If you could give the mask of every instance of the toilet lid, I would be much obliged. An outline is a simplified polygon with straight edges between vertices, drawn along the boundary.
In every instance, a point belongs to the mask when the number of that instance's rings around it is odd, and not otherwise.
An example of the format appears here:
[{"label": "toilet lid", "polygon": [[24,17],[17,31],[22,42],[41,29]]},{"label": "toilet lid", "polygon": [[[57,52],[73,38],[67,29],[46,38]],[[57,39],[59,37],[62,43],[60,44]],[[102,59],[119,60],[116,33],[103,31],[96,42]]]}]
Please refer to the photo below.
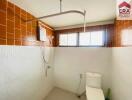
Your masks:
[{"label": "toilet lid", "polygon": [[105,100],[104,95],[102,89],[94,88],[86,86],[86,92],[87,100]]}]

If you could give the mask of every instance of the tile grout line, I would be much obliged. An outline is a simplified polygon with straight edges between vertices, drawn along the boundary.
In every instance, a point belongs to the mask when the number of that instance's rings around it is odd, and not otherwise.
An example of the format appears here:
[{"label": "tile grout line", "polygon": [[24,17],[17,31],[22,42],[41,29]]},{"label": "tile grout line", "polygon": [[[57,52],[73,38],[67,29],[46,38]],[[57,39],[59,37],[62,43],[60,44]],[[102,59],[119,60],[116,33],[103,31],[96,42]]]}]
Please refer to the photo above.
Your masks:
[{"label": "tile grout line", "polygon": [[[29,24],[27,22],[24,23],[26,24],[26,38],[27,38],[28,34],[27,31],[28,31],[27,25]],[[27,14],[29,14],[27,13],[27,9],[25,9],[26,10],[26,21],[28,19],[27,17],[29,16]],[[25,38],[25,37],[24,37]],[[25,40],[26,40],[26,39]],[[24,42],[25,42],[25,41]]]},{"label": "tile grout line", "polygon": [[6,2],[6,46],[7,44],[7,25],[8,27],[7,22],[7,14],[8,4],[8,0]]},{"label": "tile grout line", "polygon": [[14,22],[14,21],[10,19],[6,19],[9,21]]},{"label": "tile grout line", "polygon": [[0,24],[0,26],[5,26],[6,28],[6,25]]},{"label": "tile grout line", "polygon": [[14,7],[14,47],[15,45],[15,35],[16,37],[15,33],[16,35],[15,28],[15,5],[13,3]]},{"label": "tile grout line", "polygon": [[20,20],[19,18],[20,22],[20,36],[21,38],[20,37],[21,44],[20,44],[22,47],[22,34],[21,23],[21,8],[20,11]]},{"label": "tile grout line", "polygon": [[[20,13],[19,11],[20,17],[19,22],[20,24],[20,28],[15,26],[18,25],[16,24],[17,20],[16,21],[16,16],[15,16],[17,12],[16,10],[16,6],[14,3],[11,7],[14,9],[11,11],[15,11],[14,12],[12,15],[14,16],[11,20],[10,15],[8,12],[10,12],[9,9],[10,11],[9,7],[10,9],[10,0],[6,0],[5,5],[6,3],[5,7],[6,6],[5,12],[6,16],[5,25],[1,24],[0,25],[0,26],[4,26],[5,28],[5,36],[4,34],[5,38],[5,42],[4,40],[5,45],[10,45],[8,44],[13,45],[15,46],[17,43],[22,46],[24,42],[24,45],[28,44],[28,43],[28,41],[34,42],[31,44],[30,42],[29,44],[34,45],[37,45],[33,43],[35,43],[40,42],[35,39],[33,39],[34,35],[34,29],[35,29],[33,21],[32,20],[29,24],[29,28],[28,27],[28,22],[24,22],[24,24],[22,24],[22,19],[21,21],[22,15],[22,10],[20,7]],[[31,15],[30,17],[30,13],[27,12],[28,9],[26,7],[25,11],[26,9],[25,19],[28,20],[28,16],[30,18],[34,17]],[[21,37],[18,42],[17,39],[18,41],[17,36],[16,38],[17,34],[15,33],[19,33],[15,30],[18,29],[19,29],[20,37]],[[23,34],[22,35],[23,31],[22,33],[22,28],[21,26],[25,26],[25,29],[23,30],[27,31]],[[14,27],[12,27],[12,30],[14,30],[13,35],[10,31],[10,26],[11,26],[13,26],[14,24]],[[10,24],[9,22],[12,22],[11,25]],[[28,29],[30,28],[30,32]],[[24,39],[22,36],[24,35]],[[10,35],[11,33],[12,35],[12,36]],[[9,32],[9,36],[8,34]],[[27,44],[26,42],[27,40]],[[11,37],[13,38],[10,38]],[[28,39],[29,37],[29,40]],[[11,39],[13,40],[10,40]]]},{"label": "tile grout line", "polygon": [[[33,40],[33,34],[32,30],[33,28],[32,29],[33,23],[33,21],[31,21],[31,36]],[[33,16],[31,18],[34,16],[30,15]]]}]

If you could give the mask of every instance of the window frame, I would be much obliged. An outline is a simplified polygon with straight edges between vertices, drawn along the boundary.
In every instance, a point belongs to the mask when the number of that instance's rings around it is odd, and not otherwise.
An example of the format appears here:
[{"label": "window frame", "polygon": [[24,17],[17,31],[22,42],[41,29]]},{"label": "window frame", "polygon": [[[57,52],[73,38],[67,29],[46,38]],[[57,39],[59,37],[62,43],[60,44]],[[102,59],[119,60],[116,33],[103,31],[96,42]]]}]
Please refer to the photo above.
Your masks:
[{"label": "window frame", "polygon": [[[78,32],[75,33],[77,34],[77,38],[76,38],[76,45],[60,45],[58,44],[59,47],[78,47]],[[74,34],[74,33],[59,33],[59,35],[58,35],[58,42],[60,40],[60,35],[62,35],[62,34],[67,34],[68,35],[68,34]],[[59,43],[59,42],[58,43]]]},{"label": "window frame", "polygon": [[[88,31],[85,32],[90,32],[91,35],[91,32],[102,31],[103,31],[103,35],[104,33],[103,37],[104,37],[102,41],[103,41],[103,45],[81,45],[79,44],[80,38],[80,34],[84,32],[79,32],[67,33],[69,32],[65,33],[59,33],[58,36],[58,47],[105,47],[107,41],[106,38],[107,40],[106,36],[107,34],[106,30],[102,29],[102,30]],[[76,43],[77,45],[76,46],[72,46],[66,45],[67,46],[61,45],[59,45],[59,36],[62,34],[72,34],[75,33],[77,34],[77,38],[76,41],[77,39]]]},{"label": "window frame", "polygon": [[[103,41],[103,45],[81,45],[79,44],[79,47],[104,47],[105,45],[106,38],[105,37],[106,37],[106,33],[105,30],[98,30],[103,32],[103,40],[102,41]],[[91,34],[92,32],[96,32],[96,31],[87,31],[90,32],[90,39],[91,39]],[[79,36],[79,41],[80,41],[80,36]],[[83,33],[83,32],[80,32],[80,33]],[[80,35],[80,34],[79,35]]]}]

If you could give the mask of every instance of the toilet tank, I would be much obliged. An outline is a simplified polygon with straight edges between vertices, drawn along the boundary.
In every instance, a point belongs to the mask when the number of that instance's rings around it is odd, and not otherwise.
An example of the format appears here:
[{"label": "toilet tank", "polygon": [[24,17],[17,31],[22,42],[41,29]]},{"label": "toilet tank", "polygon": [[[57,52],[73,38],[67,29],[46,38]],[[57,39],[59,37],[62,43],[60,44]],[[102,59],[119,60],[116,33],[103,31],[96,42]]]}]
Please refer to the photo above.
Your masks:
[{"label": "toilet tank", "polygon": [[102,75],[101,74],[88,72],[87,74],[86,72],[86,86],[96,88],[101,88],[101,83]]}]

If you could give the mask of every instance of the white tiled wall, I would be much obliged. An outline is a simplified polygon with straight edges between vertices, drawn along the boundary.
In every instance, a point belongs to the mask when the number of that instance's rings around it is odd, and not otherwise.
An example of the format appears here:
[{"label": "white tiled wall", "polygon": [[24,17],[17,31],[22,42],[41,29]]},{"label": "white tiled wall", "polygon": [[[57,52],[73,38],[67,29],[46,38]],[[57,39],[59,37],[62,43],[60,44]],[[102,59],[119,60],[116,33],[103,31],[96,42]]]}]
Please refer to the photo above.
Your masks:
[{"label": "white tiled wall", "polygon": [[69,47],[71,48],[63,47],[58,47],[60,48],[55,48],[55,54],[54,65],[54,69],[55,85],[60,88],[70,91],[74,92],[75,93],[81,93],[85,91],[85,77],[83,77],[81,82],[80,89],[78,90],[80,78],[80,74],[83,74],[87,72],[97,72],[102,74],[103,76],[102,82],[102,86],[105,92],[106,92],[108,88],[111,88],[111,61],[112,49],[110,48],[90,48],[84,47],[76,48]]},{"label": "white tiled wall", "polygon": [[[39,47],[33,47],[7,46],[0,46],[0,100],[42,100],[48,93],[53,87],[53,80],[52,75],[53,68],[49,69],[48,72],[48,76],[46,77],[43,63],[42,58],[41,51]],[[50,60],[49,59],[50,64],[49,64],[52,68],[52,56]],[[51,49],[51,56],[53,55],[53,49]]]},{"label": "white tiled wall", "polygon": [[112,100],[132,100],[132,47],[122,47],[120,48],[113,48],[113,59],[112,74],[112,98],[113,96]]}]

